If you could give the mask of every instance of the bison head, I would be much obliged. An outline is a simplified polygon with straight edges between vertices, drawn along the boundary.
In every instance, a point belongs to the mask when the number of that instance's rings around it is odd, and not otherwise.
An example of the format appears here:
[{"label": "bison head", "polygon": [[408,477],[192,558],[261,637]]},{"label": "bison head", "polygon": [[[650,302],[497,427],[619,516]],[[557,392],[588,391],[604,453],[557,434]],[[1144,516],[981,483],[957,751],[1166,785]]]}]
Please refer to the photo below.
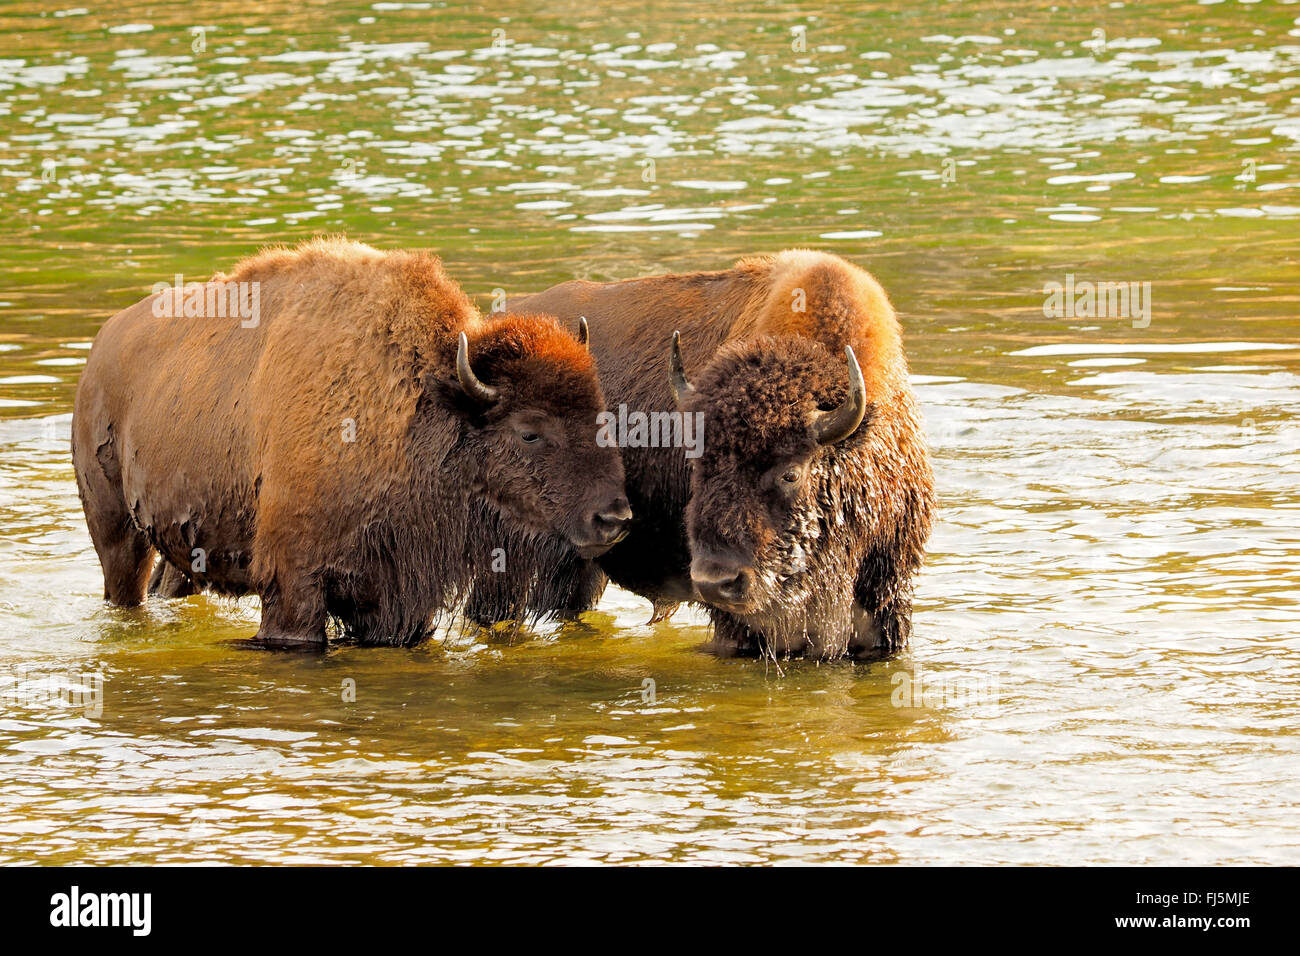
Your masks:
[{"label": "bison head", "polygon": [[624,473],[618,449],[597,446],[596,416],[605,408],[593,361],[585,345],[585,327],[577,341],[548,316],[494,317],[458,340],[455,382],[448,382],[456,407],[466,424],[464,438],[475,492],[501,513],[512,526],[527,533],[560,532],[583,558],[600,555],[625,535],[631,512],[624,491]]},{"label": "bison head", "polygon": [[808,611],[829,594],[841,613],[850,605],[853,585],[852,544],[859,534],[850,528],[856,506],[851,483],[861,477],[863,447],[873,409],[868,403],[861,370],[851,348],[838,357],[816,342],[800,337],[759,338],[722,347],[692,385],[686,379],[675,334],[670,359],[673,389],[683,410],[703,413],[707,434],[701,456],[692,462],[686,521],[690,544],[692,582],[702,600],[760,631],[808,629]]}]

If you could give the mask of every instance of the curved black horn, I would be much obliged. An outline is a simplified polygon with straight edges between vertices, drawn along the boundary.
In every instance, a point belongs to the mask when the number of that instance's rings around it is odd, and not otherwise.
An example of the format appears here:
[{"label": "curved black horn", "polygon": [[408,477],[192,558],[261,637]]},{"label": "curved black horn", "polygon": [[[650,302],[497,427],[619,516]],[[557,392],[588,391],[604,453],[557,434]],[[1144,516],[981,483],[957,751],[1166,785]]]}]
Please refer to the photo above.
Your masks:
[{"label": "curved black horn", "polygon": [[814,436],[819,443],[825,445],[837,443],[851,436],[862,423],[866,410],[866,400],[865,385],[860,366],[851,347],[846,345],[845,352],[847,357],[850,385],[849,394],[838,408],[821,413],[813,424]]},{"label": "curved black horn", "polygon": [[495,402],[499,397],[499,390],[480,381],[474,373],[469,362],[468,351],[468,340],[465,333],[461,332],[459,336],[456,364],[457,368],[457,377],[462,388],[470,396],[485,404]]},{"label": "curved black horn", "polygon": [[588,323],[585,316],[581,316],[579,321],[578,342],[583,345],[589,347],[589,330]]},{"label": "curved black horn", "polygon": [[680,408],[694,391],[694,388],[687,379],[684,369],[679,343],[680,331],[674,331],[672,338],[670,357],[670,383],[676,404]]}]

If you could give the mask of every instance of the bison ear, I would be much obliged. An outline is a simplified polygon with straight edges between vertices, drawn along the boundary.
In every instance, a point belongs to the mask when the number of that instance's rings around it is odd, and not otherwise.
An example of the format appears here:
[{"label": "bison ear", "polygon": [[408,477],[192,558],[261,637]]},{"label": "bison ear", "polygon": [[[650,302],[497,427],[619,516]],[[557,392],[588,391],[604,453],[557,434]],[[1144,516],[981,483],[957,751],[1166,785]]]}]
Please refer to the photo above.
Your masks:
[{"label": "bison ear", "polygon": [[589,329],[587,319],[582,315],[579,320],[579,328],[577,337],[579,343],[589,348]]},{"label": "bison ear", "polygon": [[484,384],[474,373],[468,357],[468,341],[465,333],[461,332],[459,336],[456,362],[457,378],[463,391],[472,398],[485,405],[494,403],[499,399],[500,394],[497,388]]}]

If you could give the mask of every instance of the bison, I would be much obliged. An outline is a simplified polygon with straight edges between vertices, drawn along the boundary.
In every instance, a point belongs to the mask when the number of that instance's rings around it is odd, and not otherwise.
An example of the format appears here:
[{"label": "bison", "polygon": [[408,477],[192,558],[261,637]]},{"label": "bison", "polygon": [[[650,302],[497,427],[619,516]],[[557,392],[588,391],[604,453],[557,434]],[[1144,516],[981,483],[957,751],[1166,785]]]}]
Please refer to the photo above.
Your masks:
[{"label": "bison", "polygon": [[[381,251],[345,239],[329,238],[261,252],[205,284],[160,291],[110,318],[96,337],[75,398],[72,457],[87,524],[103,570],[106,600],[123,607],[141,604],[156,551],[193,586],[231,595],[260,594],[263,614],[256,640],[265,645],[323,645],[332,619],[345,635],[365,643],[409,645],[425,637],[438,614],[459,602],[476,576],[492,573],[512,556],[500,550],[507,530],[515,540],[558,540],[581,561],[597,556],[620,538],[630,517],[618,451],[597,446],[593,421],[605,405],[590,352],[550,316],[518,314],[483,318],[431,253]],[[216,309],[228,299],[256,309]]]},{"label": "bison", "polygon": [[556,539],[533,559],[548,566],[528,577],[547,581],[542,591],[512,586],[512,578],[479,579],[469,611],[483,620],[507,606],[517,613],[576,612],[592,605],[608,578],[655,603],[653,621],[666,617],[681,601],[704,602],[714,625],[713,648],[720,653],[870,658],[891,654],[905,645],[911,632],[912,578],[921,565],[935,507],[933,479],[896,315],[884,290],[870,274],[834,255],[797,250],[741,260],[734,269],[600,283],[572,281],[508,301],[509,312],[543,311],[570,322],[585,316],[609,409],[698,415],[706,432],[697,457],[658,441],[621,441],[633,518],[625,540],[593,563],[570,553]]}]

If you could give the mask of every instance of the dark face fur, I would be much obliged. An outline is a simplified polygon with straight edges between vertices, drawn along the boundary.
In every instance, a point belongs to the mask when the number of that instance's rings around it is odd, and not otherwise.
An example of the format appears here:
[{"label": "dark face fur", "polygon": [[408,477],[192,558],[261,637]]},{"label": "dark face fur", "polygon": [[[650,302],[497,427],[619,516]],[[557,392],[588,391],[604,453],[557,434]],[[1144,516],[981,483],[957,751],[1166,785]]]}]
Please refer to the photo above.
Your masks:
[{"label": "dark face fur", "polygon": [[825,445],[817,437],[817,418],[840,406],[850,389],[846,360],[801,337],[760,338],[723,348],[696,378],[686,409],[705,413],[704,453],[692,463],[687,517],[693,583],[703,600],[760,632],[790,636],[785,649],[797,650],[795,636],[824,627],[837,630],[847,627],[852,601],[857,529],[865,525],[849,476],[868,466],[862,448],[871,424],[872,408],[852,435]]},{"label": "dark face fur", "polygon": [[583,557],[595,557],[622,538],[632,515],[624,492],[624,473],[618,449],[596,446],[596,418],[605,406],[588,350],[550,319],[514,316],[493,321],[469,343],[468,356],[473,376],[495,396],[475,395],[462,386],[453,398],[468,425],[467,439],[474,464],[474,493],[494,506],[510,524],[528,533],[560,532]]}]

